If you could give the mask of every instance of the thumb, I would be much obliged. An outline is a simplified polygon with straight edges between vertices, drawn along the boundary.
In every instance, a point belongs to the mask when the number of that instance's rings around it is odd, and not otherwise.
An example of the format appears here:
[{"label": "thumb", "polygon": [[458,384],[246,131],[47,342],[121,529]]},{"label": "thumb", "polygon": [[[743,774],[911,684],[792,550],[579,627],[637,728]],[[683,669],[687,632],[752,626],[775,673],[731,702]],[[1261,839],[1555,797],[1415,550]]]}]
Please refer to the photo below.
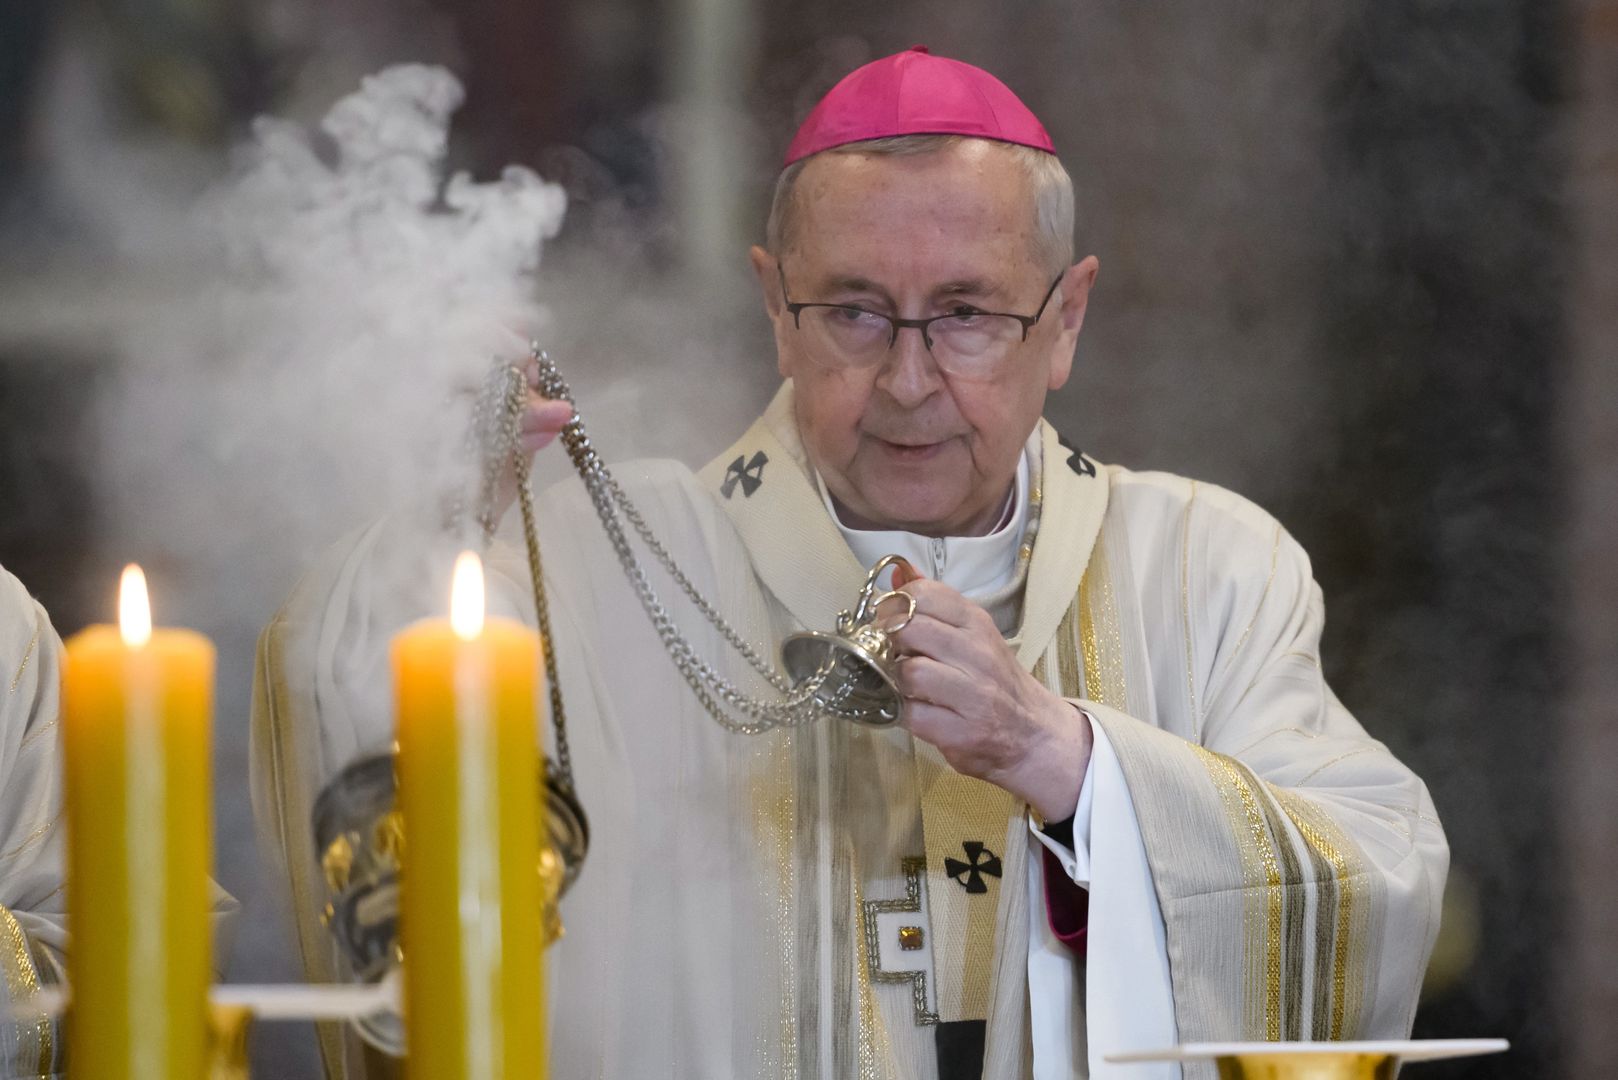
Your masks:
[{"label": "thumb", "polygon": [[898,589],[913,581],[921,580],[925,577],[907,560],[901,559],[893,565],[892,574],[892,589]]}]

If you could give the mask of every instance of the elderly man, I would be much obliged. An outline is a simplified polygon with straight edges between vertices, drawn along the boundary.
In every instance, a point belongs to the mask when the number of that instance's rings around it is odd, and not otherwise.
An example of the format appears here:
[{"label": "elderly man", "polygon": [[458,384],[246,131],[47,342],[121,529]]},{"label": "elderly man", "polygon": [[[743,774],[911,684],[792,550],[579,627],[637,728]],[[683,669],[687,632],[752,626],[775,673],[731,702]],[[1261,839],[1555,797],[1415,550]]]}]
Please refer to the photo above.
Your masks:
[{"label": "elderly man", "polygon": [[[817,106],[791,144],[763,247],[751,251],[785,382],[762,419],[698,475],[666,462],[620,467],[618,479],[698,588],[748,640],[767,647],[797,629],[829,627],[881,555],[905,555],[916,615],[897,635],[904,726],[874,731],[831,720],[743,736],[714,723],[667,659],[576,484],[553,491],[540,504],[557,653],[595,845],[563,912],[569,935],[551,952],[553,1057],[557,1076],[1050,1077],[1109,1074],[1105,1053],[1200,1040],[1341,1039],[1406,1035],[1435,926],[1448,853],[1423,784],[1359,727],[1324,684],[1318,652],[1323,610],[1305,555],[1269,515],[1220,488],[1099,464],[1040,419],[1046,396],[1067,382],[1098,261],[1072,261],[1072,186],[1038,120],[992,75],[918,48],[852,72]],[[377,602],[403,541],[379,524],[307,583],[265,635],[258,716],[258,803],[310,915],[318,909],[305,825],[311,793],[355,752],[388,745],[386,710],[345,701],[344,684],[373,679],[389,619]],[[653,576],[702,658],[721,663],[730,646]],[[571,410],[535,396],[522,422],[528,450],[551,441]],[[312,971],[329,972],[317,928],[303,928]]]}]

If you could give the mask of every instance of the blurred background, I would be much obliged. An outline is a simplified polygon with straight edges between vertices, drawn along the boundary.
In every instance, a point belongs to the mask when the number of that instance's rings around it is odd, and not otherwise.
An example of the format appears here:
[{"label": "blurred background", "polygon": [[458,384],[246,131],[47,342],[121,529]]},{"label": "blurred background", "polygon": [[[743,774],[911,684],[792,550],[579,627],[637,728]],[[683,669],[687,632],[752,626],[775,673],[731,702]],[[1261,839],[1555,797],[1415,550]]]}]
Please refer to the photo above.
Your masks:
[{"label": "blurred background", "polygon": [[[216,874],[247,910],[228,962],[231,981],[294,980],[299,972],[279,885],[256,847],[247,797],[247,713],[254,637],[313,555],[376,509],[330,491],[396,457],[412,433],[385,428],[302,470],[288,467],[307,436],[286,416],[280,452],[222,440],[208,418],[252,415],[254,401],[220,403],[232,354],[151,329],[196,291],[203,271],[183,240],[189,205],[223,177],[257,114],[311,125],[366,74],[402,60],[447,65],[467,89],[447,146],[447,165],[485,179],[518,162],[566,189],[569,210],[530,287],[550,314],[541,336],[560,357],[606,456],[669,455],[697,465],[727,445],[774,388],[773,353],[748,269],[781,151],[815,98],[855,65],[918,42],[997,72],[1045,121],[1077,183],[1080,246],[1103,264],[1072,381],[1049,408],[1056,425],[1101,460],[1183,473],[1238,489],[1275,512],[1312,555],[1330,612],[1324,658],[1338,696],[1428,781],[1454,848],[1445,927],[1417,1021],[1417,1037],[1506,1036],[1510,1055],[1420,1068],[1428,1077],[1608,1077],[1618,1049],[1618,382],[1618,0],[1302,0],[1286,5],[1043,1],[766,4],[753,0],[7,0],[0,8],[0,561],[46,604],[63,635],[110,617],[117,566],[145,562],[162,620],[201,627],[220,644]],[[273,1024],[254,1033],[255,1076],[317,1077],[312,1032]],[[156,408],[128,393],[148,368],[215,387]],[[375,355],[365,377],[388,381],[399,356]]]}]

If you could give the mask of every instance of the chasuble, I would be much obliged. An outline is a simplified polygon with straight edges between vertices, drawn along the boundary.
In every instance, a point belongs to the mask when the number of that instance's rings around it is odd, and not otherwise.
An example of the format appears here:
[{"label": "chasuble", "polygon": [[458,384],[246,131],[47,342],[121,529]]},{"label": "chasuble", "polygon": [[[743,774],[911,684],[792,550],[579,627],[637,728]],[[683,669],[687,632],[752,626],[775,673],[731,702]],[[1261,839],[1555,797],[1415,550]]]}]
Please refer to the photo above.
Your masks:
[{"label": "chasuble", "polygon": [[[1022,663],[1092,723],[1097,745],[1071,835],[1048,835],[1007,792],[952,772],[935,750],[903,733],[824,721],[749,737],[723,731],[691,696],[623,577],[580,484],[564,483],[539,500],[546,573],[578,789],[592,821],[592,846],[580,879],[562,903],[567,935],[547,954],[555,1076],[871,1078],[1130,1076],[1100,1062],[1103,1053],[1180,1040],[1403,1038],[1435,931],[1448,851],[1424,786],[1344,711],[1322,679],[1317,645],[1324,615],[1304,554],[1272,518],[1236,495],[1180,478],[1102,466],[1041,422],[1026,448],[1025,527],[1006,638]],[[261,637],[254,714],[254,798],[260,829],[288,870],[304,963],[313,979],[341,977],[340,962],[316,916],[324,904],[308,813],[322,785],[356,755],[385,749],[392,740],[385,642],[406,619],[439,611],[444,600],[423,587],[451,545],[401,516],[360,531],[313,570]],[[828,511],[795,431],[789,382],[754,427],[698,475],[667,461],[616,466],[616,477],[702,594],[767,656],[790,631],[828,627],[855,598],[866,571]],[[649,579],[701,656],[759,695],[767,690],[654,564]],[[1055,939],[1044,909],[1048,865],[1089,889],[1088,951],[1082,960]],[[521,560],[509,549],[490,558],[495,605],[533,620]],[[322,1046],[332,1076],[363,1074],[352,1038],[328,1028]]]},{"label": "chasuble", "polygon": [[[66,977],[66,950],[71,947],[66,919],[62,755],[59,719],[62,644],[47,614],[15,577],[0,567],[0,680],[0,788],[0,996],[2,1009],[44,987],[62,984]],[[59,1077],[66,1066],[65,1039],[60,1021],[25,1013],[11,1024],[0,1018],[0,1077]],[[216,965],[222,962],[239,904],[211,882]]]},{"label": "chasuble", "polygon": [[[16,578],[0,567],[0,714],[0,964],[4,978],[0,991],[0,1007],[7,1007],[43,987],[65,981],[66,910],[64,888],[63,802],[58,717],[61,644],[45,612]],[[55,1077],[62,1067],[64,1039],[58,1023],[41,1015],[0,1022],[0,1075],[7,1077]]]}]

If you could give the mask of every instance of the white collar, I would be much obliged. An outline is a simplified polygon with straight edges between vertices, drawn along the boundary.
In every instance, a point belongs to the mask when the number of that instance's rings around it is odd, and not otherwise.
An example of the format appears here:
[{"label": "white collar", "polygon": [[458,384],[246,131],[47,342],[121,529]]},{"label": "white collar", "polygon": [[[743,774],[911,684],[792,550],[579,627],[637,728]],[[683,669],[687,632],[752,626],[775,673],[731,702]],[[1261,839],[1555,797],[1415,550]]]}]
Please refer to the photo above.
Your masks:
[{"label": "white collar", "polygon": [[970,599],[983,600],[1005,589],[1016,575],[1018,549],[1027,526],[1029,511],[1028,489],[1030,470],[1027,447],[1020,456],[1012,492],[998,528],[983,536],[930,537],[909,531],[856,529],[843,523],[817,469],[816,482],[828,513],[861,564],[869,567],[887,554],[900,554],[928,577],[942,581]]}]

